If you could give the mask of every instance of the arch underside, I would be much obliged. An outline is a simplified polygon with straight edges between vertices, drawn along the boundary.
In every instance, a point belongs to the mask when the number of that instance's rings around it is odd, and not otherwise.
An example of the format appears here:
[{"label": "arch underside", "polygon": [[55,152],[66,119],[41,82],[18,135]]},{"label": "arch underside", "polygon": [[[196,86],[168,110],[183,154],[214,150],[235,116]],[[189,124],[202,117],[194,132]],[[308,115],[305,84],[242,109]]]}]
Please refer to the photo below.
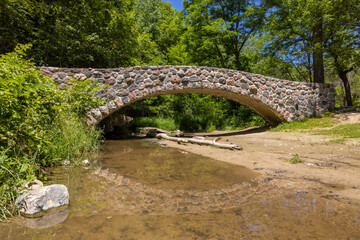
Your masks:
[{"label": "arch underside", "polygon": [[[254,98],[234,92],[217,89],[195,88],[189,88],[185,89],[176,89],[164,91],[160,91],[152,93],[144,97],[138,98],[133,100],[128,103],[121,106],[115,109],[112,113],[117,111],[126,106],[137,101],[152,97],[161,95],[178,94],[188,93],[205,94],[221,97],[240,103],[240,104],[248,107],[263,118],[264,120],[272,126],[275,126],[282,122],[286,122],[286,120],[280,113],[273,109],[269,106]],[[110,112],[108,116],[112,115]]]}]

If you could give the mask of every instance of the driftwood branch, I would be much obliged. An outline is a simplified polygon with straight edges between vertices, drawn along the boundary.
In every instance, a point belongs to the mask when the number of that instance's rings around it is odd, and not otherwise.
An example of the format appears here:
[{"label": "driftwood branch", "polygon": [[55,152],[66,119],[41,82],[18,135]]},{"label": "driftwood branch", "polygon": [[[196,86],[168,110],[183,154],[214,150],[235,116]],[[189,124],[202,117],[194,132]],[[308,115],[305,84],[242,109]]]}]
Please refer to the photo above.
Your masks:
[{"label": "driftwood branch", "polygon": [[156,137],[157,134],[162,134],[178,136],[183,136],[183,132],[182,132],[179,130],[174,131],[170,131],[170,132],[159,128],[151,127],[140,127],[142,128],[137,128],[137,132],[145,133],[147,137],[152,137],[150,138]]},{"label": "driftwood branch", "polygon": [[203,145],[208,145],[217,147],[221,148],[230,149],[241,150],[243,149],[242,146],[235,144],[229,143],[231,144],[224,144],[215,142],[221,138],[218,138],[214,140],[206,140],[202,138],[189,138],[189,139],[174,137],[168,136],[168,135],[164,133],[160,133],[155,136],[158,138],[162,138],[167,140],[174,141],[180,143],[193,143]]}]

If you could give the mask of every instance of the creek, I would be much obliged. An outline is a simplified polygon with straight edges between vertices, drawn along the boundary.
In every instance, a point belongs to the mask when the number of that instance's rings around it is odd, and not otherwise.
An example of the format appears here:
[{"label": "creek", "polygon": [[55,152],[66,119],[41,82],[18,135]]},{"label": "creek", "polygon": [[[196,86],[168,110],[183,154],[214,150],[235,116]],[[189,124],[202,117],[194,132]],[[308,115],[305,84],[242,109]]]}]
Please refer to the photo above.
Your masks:
[{"label": "creek", "polygon": [[271,178],[265,177],[245,167],[234,165],[143,140],[110,140],[104,144],[98,160],[92,164],[91,169],[80,167],[63,167],[54,169],[49,183],[59,183],[67,186],[70,194],[70,208],[41,218],[31,219],[16,217],[9,222],[0,224],[0,239],[82,239],[86,240],[97,239],[360,239],[360,206],[352,205],[311,195],[305,191],[299,191],[295,188],[278,186]]}]

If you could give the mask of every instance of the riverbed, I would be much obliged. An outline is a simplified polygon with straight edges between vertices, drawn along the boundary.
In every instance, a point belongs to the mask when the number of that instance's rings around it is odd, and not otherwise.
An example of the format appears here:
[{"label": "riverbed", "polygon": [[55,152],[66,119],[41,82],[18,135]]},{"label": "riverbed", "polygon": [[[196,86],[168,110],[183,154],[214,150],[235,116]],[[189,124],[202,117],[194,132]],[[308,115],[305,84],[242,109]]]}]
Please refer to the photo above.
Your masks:
[{"label": "riverbed", "polygon": [[[266,155],[253,154],[245,159],[244,152],[238,152],[194,145],[184,145],[163,141],[159,144],[144,140],[114,140],[106,142],[97,160],[93,161],[89,170],[82,167],[64,167],[55,169],[49,183],[61,183],[68,187],[70,195],[70,208],[59,213],[36,219],[14,218],[8,223],[0,224],[0,239],[358,239],[360,235],[360,204],[355,204],[357,200],[341,201],[333,197],[319,194],[319,182],[309,181],[305,185],[304,180],[294,177],[291,182],[288,173],[274,164],[272,169],[278,173],[274,175],[261,161],[267,162]],[[224,142],[230,141],[234,134],[223,138]],[[248,137],[246,149],[250,150],[251,141]],[[233,159],[227,159],[231,155]]]}]

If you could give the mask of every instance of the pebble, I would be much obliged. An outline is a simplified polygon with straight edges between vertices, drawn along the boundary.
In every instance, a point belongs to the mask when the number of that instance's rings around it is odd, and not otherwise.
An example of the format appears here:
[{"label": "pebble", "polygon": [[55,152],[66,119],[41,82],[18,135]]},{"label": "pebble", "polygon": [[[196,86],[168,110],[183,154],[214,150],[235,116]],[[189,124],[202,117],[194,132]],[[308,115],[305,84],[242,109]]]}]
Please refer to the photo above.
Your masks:
[{"label": "pebble", "polygon": [[90,164],[89,160],[85,159],[87,160],[82,161],[82,165],[87,166],[91,165]]}]

